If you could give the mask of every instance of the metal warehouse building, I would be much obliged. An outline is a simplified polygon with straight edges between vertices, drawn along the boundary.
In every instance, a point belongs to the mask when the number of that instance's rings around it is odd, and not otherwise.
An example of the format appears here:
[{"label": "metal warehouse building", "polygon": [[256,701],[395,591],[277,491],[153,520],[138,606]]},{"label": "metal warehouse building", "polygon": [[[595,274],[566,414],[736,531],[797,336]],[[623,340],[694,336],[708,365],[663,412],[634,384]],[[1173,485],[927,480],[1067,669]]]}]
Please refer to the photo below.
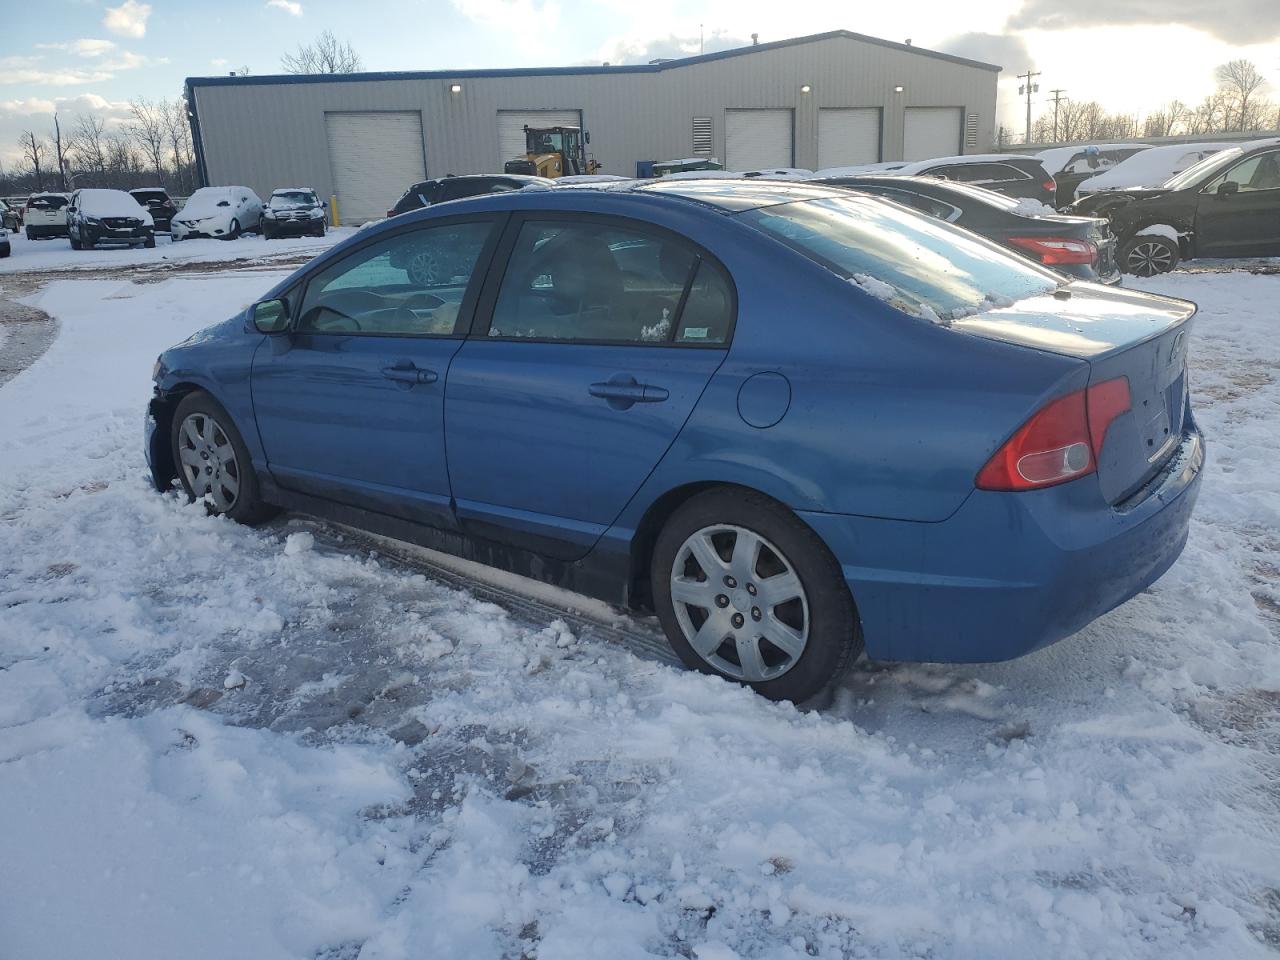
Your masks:
[{"label": "metal warehouse building", "polygon": [[356,223],[381,216],[412,182],[450,174],[501,172],[505,161],[524,154],[524,125],[579,124],[592,135],[589,150],[608,173],[634,177],[639,161],[695,156],[716,157],[731,171],[793,166],[809,168],[988,151],[993,141],[997,66],[845,31],[840,31],[644,65],[526,69],[189,78],[187,91],[200,173],[205,184],[246,184],[264,196],[276,187],[300,184],[337,198],[343,222]]}]

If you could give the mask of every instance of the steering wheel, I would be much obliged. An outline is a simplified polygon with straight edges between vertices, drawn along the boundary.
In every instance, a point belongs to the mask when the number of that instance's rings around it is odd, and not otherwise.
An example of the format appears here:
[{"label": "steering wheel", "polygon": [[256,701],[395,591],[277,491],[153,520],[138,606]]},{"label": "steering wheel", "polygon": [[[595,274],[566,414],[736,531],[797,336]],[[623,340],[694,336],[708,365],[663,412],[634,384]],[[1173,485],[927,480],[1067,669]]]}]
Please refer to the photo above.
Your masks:
[{"label": "steering wheel", "polygon": [[340,312],[328,306],[319,307],[320,313],[311,329],[321,332],[359,332],[363,329],[360,323],[356,318]]}]

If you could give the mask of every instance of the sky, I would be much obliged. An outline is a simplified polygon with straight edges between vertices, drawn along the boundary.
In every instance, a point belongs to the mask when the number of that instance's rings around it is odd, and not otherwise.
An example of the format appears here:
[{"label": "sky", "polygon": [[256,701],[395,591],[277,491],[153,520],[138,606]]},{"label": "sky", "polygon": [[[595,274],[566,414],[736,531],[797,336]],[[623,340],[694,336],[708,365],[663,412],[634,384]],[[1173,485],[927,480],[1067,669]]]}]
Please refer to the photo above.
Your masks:
[{"label": "sky", "polygon": [[988,0],[977,5],[935,0],[896,4],[847,0],[790,5],[770,0],[283,0],[9,0],[0,45],[0,161],[9,167],[21,157],[16,140],[25,128],[50,135],[54,109],[67,126],[78,112],[95,111],[116,125],[124,120],[131,97],[178,97],[187,76],[222,74],[246,66],[255,74],[279,73],[280,56],[327,28],[354,46],[371,70],[421,70],[639,62],[745,45],[753,32],[764,42],[843,28],[984,60],[1004,67],[999,88],[1000,121],[1021,132],[1024,116],[1015,76],[1032,66],[1042,72],[1032,110],[1039,112],[1053,87],[1078,100],[1098,99],[1111,109],[1145,113],[1176,97],[1194,104],[1213,89],[1213,66],[1239,56],[1253,60],[1271,83],[1270,95],[1280,100],[1280,0]]}]

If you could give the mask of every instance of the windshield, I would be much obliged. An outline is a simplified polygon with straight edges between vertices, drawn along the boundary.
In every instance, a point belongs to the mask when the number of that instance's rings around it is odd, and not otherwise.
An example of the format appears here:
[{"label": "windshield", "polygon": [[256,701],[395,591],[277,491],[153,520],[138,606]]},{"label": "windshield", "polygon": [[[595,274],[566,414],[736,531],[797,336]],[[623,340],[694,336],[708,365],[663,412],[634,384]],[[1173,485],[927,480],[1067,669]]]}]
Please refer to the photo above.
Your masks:
[{"label": "windshield", "polygon": [[1163,189],[1176,190],[1182,189],[1197,183],[1202,178],[1222,169],[1242,156],[1244,152],[1240,146],[1223,150],[1204,158],[1181,172],[1174,175],[1163,184]]},{"label": "windshield", "polygon": [[213,212],[219,207],[229,206],[229,194],[223,190],[207,188],[202,188],[191,195],[184,206],[182,212],[184,214],[200,211]]},{"label": "windshield", "polygon": [[899,206],[868,198],[849,197],[800,201],[750,210],[738,215],[744,221],[908,313],[927,316],[930,310],[943,320],[989,308],[994,304],[1022,299],[1054,289],[1063,280],[1054,273],[1034,265],[969,232]]},{"label": "windshield", "polygon": [[568,148],[572,150],[575,144],[573,134],[567,134],[562,131],[529,131],[527,148],[530,153],[545,153],[562,152],[566,150],[566,139],[568,142]]},{"label": "windshield", "polygon": [[155,190],[135,190],[130,193],[141,203],[166,203],[169,199],[165,191]]},{"label": "windshield", "polygon": [[318,206],[318,201],[313,193],[302,191],[289,191],[287,192],[273,194],[270,200],[270,207],[278,209]]}]

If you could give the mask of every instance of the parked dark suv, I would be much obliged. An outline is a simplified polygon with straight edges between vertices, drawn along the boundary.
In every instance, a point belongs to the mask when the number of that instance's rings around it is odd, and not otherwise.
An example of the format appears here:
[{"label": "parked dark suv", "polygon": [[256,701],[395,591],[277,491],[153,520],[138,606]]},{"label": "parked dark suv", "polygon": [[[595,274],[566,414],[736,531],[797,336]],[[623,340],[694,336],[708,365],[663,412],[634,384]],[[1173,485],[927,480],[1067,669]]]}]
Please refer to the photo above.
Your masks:
[{"label": "parked dark suv", "polygon": [[972,231],[1048,267],[1085,280],[1111,284],[1121,279],[1114,261],[1114,240],[1105,219],[1060,214],[975,186],[923,177],[870,174],[821,178],[819,182],[883,196]]},{"label": "parked dark suv", "polygon": [[515,174],[479,175],[451,176],[424,181],[412,185],[386,215],[390,217],[432,205],[462,198],[518,190],[531,184],[551,185],[553,181],[541,177]]},{"label": "parked dark suv", "polygon": [[91,249],[100,244],[155,247],[153,218],[129,193],[117,189],[87,188],[74,191],[67,206],[67,224],[70,244],[73,250]]},{"label": "parked dark suv", "polygon": [[937,158],[910,163],[893,172],[900,175],[927,176],[976,185],[1011,197],[1033,199],[1052,206],[1055,197],[1056,183],[1037,158],[1032,156],[993,154],[989,155],[972,155]]},{"label": "parked dark suv", "polygon": [[1248,142],[1217,152],[1169,179],[1161,187],[1100,191],[1085,197],[1068,208],[1072,213],[1109,218],[1118,243],[1120,269],[1144,277],[1172,270],[1181,258],[1280,256],[1280,137]]},{"label": "parked dark suv", "polygon": [[152,217],[156,231],[169,232],[173,216],[177,213],[177,207],[164,189],[157,187],[131,189],[129,192],[139,204],[148,210]]}]

